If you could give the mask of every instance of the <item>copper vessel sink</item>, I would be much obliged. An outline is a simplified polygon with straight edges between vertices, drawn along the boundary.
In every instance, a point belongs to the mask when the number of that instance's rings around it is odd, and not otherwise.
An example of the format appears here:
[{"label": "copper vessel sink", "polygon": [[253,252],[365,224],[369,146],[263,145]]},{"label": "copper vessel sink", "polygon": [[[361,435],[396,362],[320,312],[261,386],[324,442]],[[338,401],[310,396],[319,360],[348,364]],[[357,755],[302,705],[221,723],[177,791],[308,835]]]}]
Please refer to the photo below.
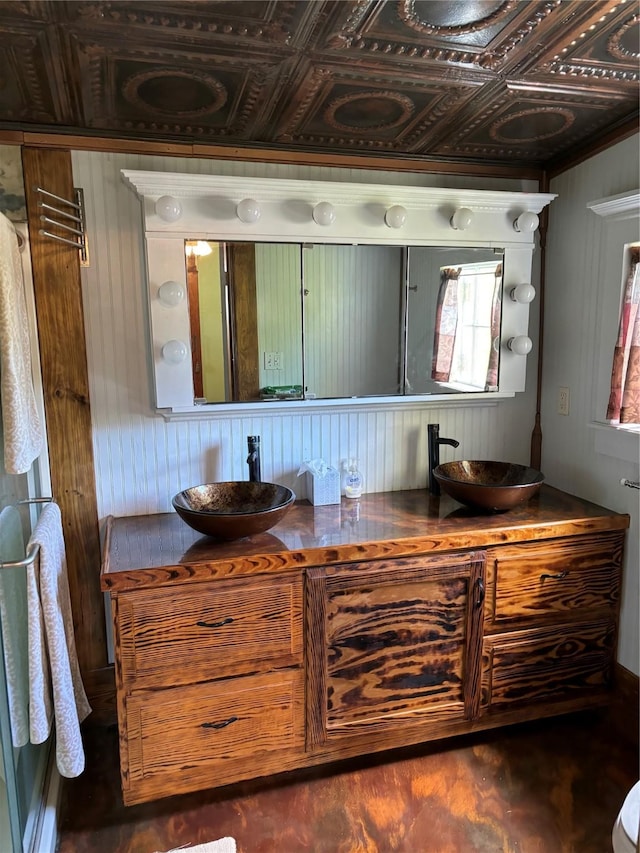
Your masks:
[{"label": "copper vessel sink", "polygon": [[264,532],[277,524],[287,513],[295,500],[295,492],[284,486],[266,482],[228,481],[195,486],[182,491],[173,497],[172,504],[179,516],[190,526],[198,532],[224,540],[233,540]]},{"label": "copper vessel sink", "polygon": [[501,512],[506,511],[530,499],[539,489],[544,480],[544,475],[539,471],[530,467],[505,462],[465,460],[441,464],[434,469],[434,475],[440,486],[442,491],[467,506],[489,512]]}]

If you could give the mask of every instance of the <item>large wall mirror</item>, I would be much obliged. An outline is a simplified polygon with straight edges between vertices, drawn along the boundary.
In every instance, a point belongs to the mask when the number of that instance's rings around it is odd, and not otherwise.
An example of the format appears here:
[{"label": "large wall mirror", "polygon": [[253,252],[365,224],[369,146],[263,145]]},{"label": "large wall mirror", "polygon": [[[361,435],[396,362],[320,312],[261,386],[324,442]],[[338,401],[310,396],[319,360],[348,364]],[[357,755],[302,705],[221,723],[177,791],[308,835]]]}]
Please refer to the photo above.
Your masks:
[{"label": "large wall mirror", "polygon": [[212,403],[498,391],[503,254],[500,249],[305,243],[260,243],[233,241],[186,240],[185,253],[194,399]]},{"label": "large wall mirror", "polygon": [[331,402],[415,401],[430,397],[509,395],[525,388],[529,299],[513,293],[529,288],[538,214],[555,196],[546,194],[226,177],[123,170],[123,178],[142,199],[156,407],[164,414],[214,413],[217,408],[248,405],[300,407]]}]

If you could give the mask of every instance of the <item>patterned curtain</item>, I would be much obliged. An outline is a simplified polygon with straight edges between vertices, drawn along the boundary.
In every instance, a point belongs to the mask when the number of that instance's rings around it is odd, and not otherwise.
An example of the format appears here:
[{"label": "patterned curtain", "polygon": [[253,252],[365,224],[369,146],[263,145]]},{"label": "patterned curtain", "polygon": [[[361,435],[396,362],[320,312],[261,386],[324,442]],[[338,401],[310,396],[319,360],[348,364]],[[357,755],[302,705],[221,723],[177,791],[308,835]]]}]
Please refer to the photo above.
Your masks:
[{"label": "patterned curtain", "polygon": [[458,318],[458,280],[461,269],[446,268],[441,271],[439,292],[437,304],[431,378],[437,381],[448,381],[450,377]]},{"label": "patterned curtain", "polygon": [[493,294],[491,313],[491,346],[485,386],[485,391],[498,391],[498,377],[501,321],[502,291],[502,264],[498,264],[495,271],[495,282]]},{"label": "patterned curtain", "polygon": [[618,337],[614,352],[610,395],[606,419],[615,424],[640,424],[640,314],[639,310],[640,296],[640,246],[632,246],[630,252],[630,267],[626,282],[620,319]]}]

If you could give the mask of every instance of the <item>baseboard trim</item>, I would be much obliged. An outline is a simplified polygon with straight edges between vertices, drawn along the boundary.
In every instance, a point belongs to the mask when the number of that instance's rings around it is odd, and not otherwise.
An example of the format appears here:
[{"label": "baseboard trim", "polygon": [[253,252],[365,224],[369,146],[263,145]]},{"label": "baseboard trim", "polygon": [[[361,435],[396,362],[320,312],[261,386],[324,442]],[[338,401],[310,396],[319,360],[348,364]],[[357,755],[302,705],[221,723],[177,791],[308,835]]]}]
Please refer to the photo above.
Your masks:
[{"label": "baseboard trim", "polygon": [[28,853],[55,853],[58,841],[58,816],[61,793],[61,778],[56,765],[55,738],[52,738],[49,753],[43,789],[43,793],[37,818]]}]

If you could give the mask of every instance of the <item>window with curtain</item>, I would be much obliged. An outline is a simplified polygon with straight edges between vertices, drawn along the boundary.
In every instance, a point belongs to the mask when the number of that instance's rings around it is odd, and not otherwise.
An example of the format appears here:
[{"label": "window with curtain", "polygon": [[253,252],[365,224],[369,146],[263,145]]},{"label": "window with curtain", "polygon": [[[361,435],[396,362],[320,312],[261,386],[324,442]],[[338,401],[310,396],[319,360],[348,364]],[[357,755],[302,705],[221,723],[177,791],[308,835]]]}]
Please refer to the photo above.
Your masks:
[{"label": "window with curtain", "polygon": [[501,316],[502,264],[488,263],[468,264],[455,268],[442,268],[440,272],[440,285],[437,307],[432,365],[432,379],[466,390],[487,391],[498,390],[499,344]]},{"label": "window with curtain", "polygon": [[618,335],[614,350],[610,394],[606,417],[609,423],[624,425],[640,425],[640,244],[635,244],[629,247],[629,265],[624,287],[620,315]]}]

